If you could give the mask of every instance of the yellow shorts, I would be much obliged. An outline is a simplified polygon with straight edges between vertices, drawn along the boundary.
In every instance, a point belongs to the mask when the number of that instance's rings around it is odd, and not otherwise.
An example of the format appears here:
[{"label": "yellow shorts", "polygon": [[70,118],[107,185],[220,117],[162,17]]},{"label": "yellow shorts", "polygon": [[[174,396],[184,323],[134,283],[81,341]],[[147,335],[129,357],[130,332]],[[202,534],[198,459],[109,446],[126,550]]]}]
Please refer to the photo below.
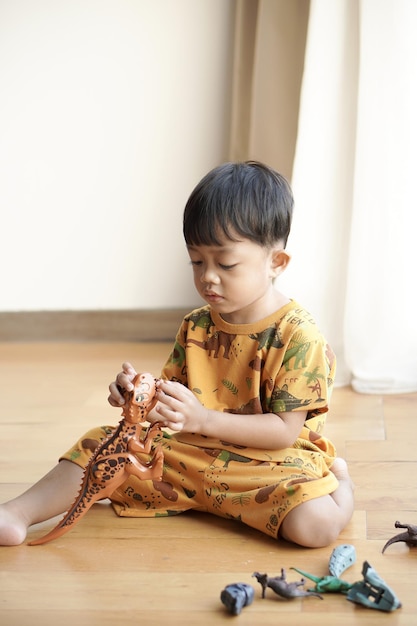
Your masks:
[{"label": "yellow shorts", "polygon": [[[142,480],[132,475],[111,496],[112,505],[119,516],[138,517],[154,517],[174,515],[190,510],[208,512],[221,517],[239,521],[277,539],[280,526],[286,514],[301,503],[332,493],[338,487],[338,481],[329,469],[335,457],[334,446],[326,439],[316,435],[313,442],[309,440],[308,430],[303,428],[304,437],[298,439],[294,447],[279,451],[273,461],[251,459],[229,449],[216,449],[199,447],[178,441],[175,436],[165,435],[155,438],[154,445],[161,444],[165,456],[162,481]],[[104,426],[89,430],[62,458],[85,467],[97,445],[113,431],[114,427]]]}]

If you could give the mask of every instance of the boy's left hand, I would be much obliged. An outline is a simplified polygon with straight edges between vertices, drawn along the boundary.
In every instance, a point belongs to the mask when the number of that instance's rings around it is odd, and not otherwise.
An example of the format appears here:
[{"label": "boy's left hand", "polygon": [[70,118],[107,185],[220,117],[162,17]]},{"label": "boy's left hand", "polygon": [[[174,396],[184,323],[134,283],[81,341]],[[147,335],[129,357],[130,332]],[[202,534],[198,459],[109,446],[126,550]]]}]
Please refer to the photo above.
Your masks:
[{"label": "boy's left hand", "polygon": [[157,395],[157,404],[154,410],[159,417],[160,424],[174,431],[180,431],[198,433],[203,431],[203,426],[208,416],[208,411],[188,388],[177,382],[160,380],[157,384],[158,388]]}]

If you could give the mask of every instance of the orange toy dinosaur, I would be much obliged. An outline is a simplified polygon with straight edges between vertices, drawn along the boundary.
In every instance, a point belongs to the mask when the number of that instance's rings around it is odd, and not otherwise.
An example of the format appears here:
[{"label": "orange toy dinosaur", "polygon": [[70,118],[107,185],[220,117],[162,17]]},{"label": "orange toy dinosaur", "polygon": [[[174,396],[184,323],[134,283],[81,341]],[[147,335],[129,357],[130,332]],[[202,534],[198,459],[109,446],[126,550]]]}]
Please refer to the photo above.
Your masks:
[{"label": "orange toy dinosaur", "polygon": [[98,446],[85,469],[80,490],[74,502],[62,520],[46,535],[30,542],[29,545],[40,545],[55,539],[64,534],[83,517],[96,501],[109,497],[130,475],[134,475],[141,479],[161,480],[163,467],[163,454],[161,446],[157,446],[150,461],[142,462],[135,453],[151,454],[151,448],[154,438],[161,433],[158,422],[150,427],[144,439],[140,440],[141,424],[145,420],[148,413],[156,403],[156,381],[150,373],[143,373],[137,375],[133,381],[134,390],[130,392],[124,391],[125,402],[122,412],[122,419],[113,433]]}]

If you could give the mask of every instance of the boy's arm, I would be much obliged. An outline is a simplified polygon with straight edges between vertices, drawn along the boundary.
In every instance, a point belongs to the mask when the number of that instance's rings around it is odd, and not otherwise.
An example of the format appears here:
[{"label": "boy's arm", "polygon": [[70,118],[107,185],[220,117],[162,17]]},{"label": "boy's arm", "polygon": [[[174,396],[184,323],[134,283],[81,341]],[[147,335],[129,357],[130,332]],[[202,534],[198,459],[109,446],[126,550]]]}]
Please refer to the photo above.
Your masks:
[{"label": "boy's arm", "polygon": [[207,416],[201,433],[209,437],[214,437],[238,445],[263,449],[283,449],[292,446],[303,428],[307,413],[306,411],[298,411],[275,414],[271,413],[243,415],[207,410]]},{"label": "boy's arm", "polygon": [[292,446],[302,430],[307,415],[306,411],[283,412],[278,414],[273,413],[251,414],[237,414],[212,410],[204,407],[190,390],[181,384],[170,381],[159,381],[157,394],[158,402],[155,408],[147,417],[152,421],[158,421],[163,425],[175,431],[189,432],[199,434],[229,442],[238,445],[263,449],[280,449]]},{"label": "boy's arm", "polygon": [[[304,424],[307,415],[307,411],[300,411],[254,414],[239,414],[217,411],[205,408],[191,391],[181,383],[160,380],[158,383],[157,404],[147,416],[147,420],[151,423],[159,422],[163,426],[167,427],[174,431],[179,431],[199,434],[229,442],[238,445],[263,449],[281,449],[292,446],[299,435]],[[133,389],[132,381],[136,374],[135,368],[126,361],[123,365],[123,370],[109,386],[110,391],[109,402],[112,406],[122,406],[124,402],[121,388],[129,390]]]}]

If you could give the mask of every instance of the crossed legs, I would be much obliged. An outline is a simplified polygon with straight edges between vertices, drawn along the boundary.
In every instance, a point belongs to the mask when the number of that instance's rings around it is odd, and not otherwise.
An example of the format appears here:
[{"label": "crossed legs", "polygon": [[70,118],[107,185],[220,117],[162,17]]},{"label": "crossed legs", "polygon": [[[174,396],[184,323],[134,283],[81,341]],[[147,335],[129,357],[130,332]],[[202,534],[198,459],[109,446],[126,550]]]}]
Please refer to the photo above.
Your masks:
[{"label": "crossed legs", "polygon": [[[28,490],[16,498],[0,506],[0,545],[19,545],[25,540],[28,528],[33,524],[47,520],[68,510],[77,494],[84,470],[76,464],[63,460]],[[280,535],[283,539],[305,547],[323,547],[335,541],[352,516],[354,506],[353,485],[348,472],[347,464],[343,459],[337,458],[330,469],[339,480],[339,486],[332,494],[314,499],[299,505],[287,514],[281,526]]]}]

